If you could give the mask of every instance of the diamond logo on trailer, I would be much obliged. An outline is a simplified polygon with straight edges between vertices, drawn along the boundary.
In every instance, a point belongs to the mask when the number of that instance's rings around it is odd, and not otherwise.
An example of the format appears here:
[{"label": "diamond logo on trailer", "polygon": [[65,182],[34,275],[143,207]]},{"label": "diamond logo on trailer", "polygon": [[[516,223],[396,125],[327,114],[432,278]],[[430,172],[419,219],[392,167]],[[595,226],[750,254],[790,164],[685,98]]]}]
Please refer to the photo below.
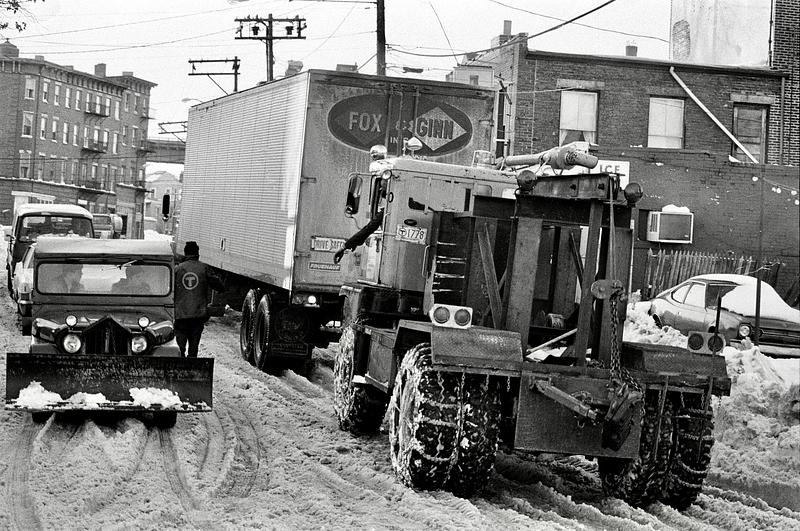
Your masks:
[{"label": "diamond logo on trailer", "polygon": [[439,106],[418,117],[412,125],[414,134],[433,152],[435,152],[452,141],[457,140],[467,133],[459,124],[450,118]]},{"label": "diamond logo on trailer", "polygon": [[467,114],[444,101],[442,97],[405,95],[366,94],[343,99],[332,106],[328,114],[328,128],[336,139],[359,150],[367,151],[375,144],[385,144],[389,153],[398,153],[403,140],[415,136],[423,143],[423,148],[415,154],[422,156],[435,157],[459,151],[470,143],[473,132],[472,122]]}]

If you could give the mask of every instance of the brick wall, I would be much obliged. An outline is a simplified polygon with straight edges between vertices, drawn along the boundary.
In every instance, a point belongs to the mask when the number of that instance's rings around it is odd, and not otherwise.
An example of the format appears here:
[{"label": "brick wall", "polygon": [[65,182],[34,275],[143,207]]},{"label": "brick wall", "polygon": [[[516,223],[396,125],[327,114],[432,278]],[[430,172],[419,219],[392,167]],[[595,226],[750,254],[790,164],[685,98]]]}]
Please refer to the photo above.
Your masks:
[{"label": "brick wall", "polygon": [[[519,66],[518,78],[521,94],[517,103],[515,153],[536,152],[558,145],[561,92],[564,82],[585,84],[586,90],[598,93],[597,143],[604,146],[646,146],[648,139],[649,101],[651,97],[678,98],[684,100],[684,150],[705,150],[726,155],[731,153],[732,142],[685,92],[670,74],[670,63],[626,58],[601,58],[537,52],[529,52]],[[733,97],[771,98],[773,102],[769,107],[770,124],[779,114],[781,77],[764,70],[715,68],[677,65],[674,71],[728,130],[733,128]],[[768,135],[768,147],[777,142],[774,125]],[[769,163],[778,164],[777,153],[770,151]]]},{"label": "brick wall", "polygon": [[[774,69],[788,72],[789,76],[785,83],[784,104],[785,122],[783,130],[784,150],[783,160],[777,163],[800,166],[800,0],[778,0],[775,5],[772,63]],[[777,153],[778,146],[776,141],[770,145],[770,154]]]},{"label": "brick wall", "polygon": [[[800,195],[791,196],[790,189],[800,190],[800,175],[794,167],[732,163],[724,156],[701,152],[678,152],[671,150],[639,148],[629,148],[625,150],[601,149],[597,154],[601,159],[628,160],[631,167],[631,180],[641,184],[646,194],[637,206],[643,210],[659,210],[667,204],[688,207],[694,214],[694,244],[666,244],[646,242],[643,238],[637,242],[634,269],[634,289],[640,288],[647,249],[692,250],[758,256],[758,231],[762,200],[761,187],[762,170],[765,184],[763,196],[764,228],[762,244],[762,256],[766,259],[778,258],[786,264],[779,276],[778,293],[784,293],[800,270],[800,207],[793,203]],[[780,195],[771,189],[781,187]]]},{"label": "brick wall", "polygon": [[21,133],[22,117],[18,103],[22,98],[22,92],[24,88],[24,76],[0,70],[0,176],[17,176],[16,162],[19,157],[19,148],[16,142]]}]

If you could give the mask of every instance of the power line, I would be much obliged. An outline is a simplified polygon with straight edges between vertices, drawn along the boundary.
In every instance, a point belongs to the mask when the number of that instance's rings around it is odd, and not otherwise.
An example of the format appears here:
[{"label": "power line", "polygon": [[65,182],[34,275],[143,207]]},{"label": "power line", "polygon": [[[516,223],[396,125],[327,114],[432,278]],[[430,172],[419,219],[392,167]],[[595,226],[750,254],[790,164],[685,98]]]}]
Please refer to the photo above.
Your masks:
[{"label": "power line", "polygon": [[[42,52],[42,54],[46,53],[48,55],[57,55],[83,53],[93,53],[115,51],[133,49],[145,48],[180,42],[230,32],[233,28],[229,28],[224,30],[200,35],[196,35],[184,38],[167,41],[144,44],[92,50],[66,50]],[[35,54],[41,52],[27,52]]]},{"label": "power line", "polygon": [[301,60],[305,60],[311,55],[315,53],[331,39],[341,27],[348,18],[355,8],[357,6],[353,5],[343,18],[330,35],[325,38],[322,43],[313,50],[301,58]]},{"label": "power line", "polygon": [[440,18],[431,1],[429,4],[438,22],[446,40],[451,51],[454,59],[458,62],[458,58],[454,51],[451,43],[446,31]]},{"label": "power line", "polygon": [[[524,40],[527,41],[558,29],[599,10],[616,1],[617,0],[607,0],[606,2],[590,10],[557,25],[525,38]],[[477,50],[470,52],[459,53],[458,55],[474,54],[478,54],[493,51],[507,47],[514,46],[523,41],[519,39],[513,39],[508,42],[498,46]],[[449,57],[453,54],[424,54],[409,52],[397,49],[393,49],[398,53],[422,57]]]},{"label": "power line", "polygon": [[[619,34],[627,36],[658,40],[669,44],[669,40],[649,35],[638,34],[604,28],[576,22],[575,25],[581,26],[600,31]],[[531,11],[504,3],[497,0],[488,0],[491,2],[508,8],[544,18],[560,21],[564,21],[564,19]]]}]

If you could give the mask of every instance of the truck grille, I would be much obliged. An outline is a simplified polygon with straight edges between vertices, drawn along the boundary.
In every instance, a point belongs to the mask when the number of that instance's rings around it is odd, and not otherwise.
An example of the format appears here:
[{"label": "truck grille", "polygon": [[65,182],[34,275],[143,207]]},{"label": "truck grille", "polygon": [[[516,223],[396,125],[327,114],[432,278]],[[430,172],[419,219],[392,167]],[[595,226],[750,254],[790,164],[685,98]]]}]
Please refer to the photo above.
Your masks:
[{"label": "truck grille", "polygon": [[775,328],[762,328],[762,334],[760,338],[760,343],[790,346],[800,346],[800,332],[792,330],[779,329]]},{"label": "truck grille", "polygon": [[84,349],[86,354],[125,355],[130,354],[129,349],[131,334],[127,328],[121,325],[113,319],[107,317],[96,322],[85,329],[82,335],[82,339],[84,343]]}]

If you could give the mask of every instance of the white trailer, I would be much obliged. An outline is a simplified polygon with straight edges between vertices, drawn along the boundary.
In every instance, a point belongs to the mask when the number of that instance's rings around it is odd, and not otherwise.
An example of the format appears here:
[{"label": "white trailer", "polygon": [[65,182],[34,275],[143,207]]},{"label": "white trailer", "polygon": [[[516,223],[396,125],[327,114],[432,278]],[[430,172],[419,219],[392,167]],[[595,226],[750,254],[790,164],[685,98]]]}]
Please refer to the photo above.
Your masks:
[{"label": "white trailer", "polygon": [[228,289],[221,299],[242,311],[241,347],[244,358],[264,369],[307,363],[313,346],[325,346],[335,331],[325,326],[341,318],[340,286],[358,279],[361,264],[357,259],[335,264],[332,256],[361,225],[361,218],[346,215],[342,206],[353,170],[368,173],[370,147],[377,144],[386,145],[389,155],[402,154],[405,140],[416,136],[423,146],[415,155],[440,162],[470,164],[475,150],[490,150],[492,143],[496,91],[462,84],[316,70],[312,70],[194,106],[190,110],[177,246],[179,252],[186,241],[198,241],[202,261],[224,272]]}]

